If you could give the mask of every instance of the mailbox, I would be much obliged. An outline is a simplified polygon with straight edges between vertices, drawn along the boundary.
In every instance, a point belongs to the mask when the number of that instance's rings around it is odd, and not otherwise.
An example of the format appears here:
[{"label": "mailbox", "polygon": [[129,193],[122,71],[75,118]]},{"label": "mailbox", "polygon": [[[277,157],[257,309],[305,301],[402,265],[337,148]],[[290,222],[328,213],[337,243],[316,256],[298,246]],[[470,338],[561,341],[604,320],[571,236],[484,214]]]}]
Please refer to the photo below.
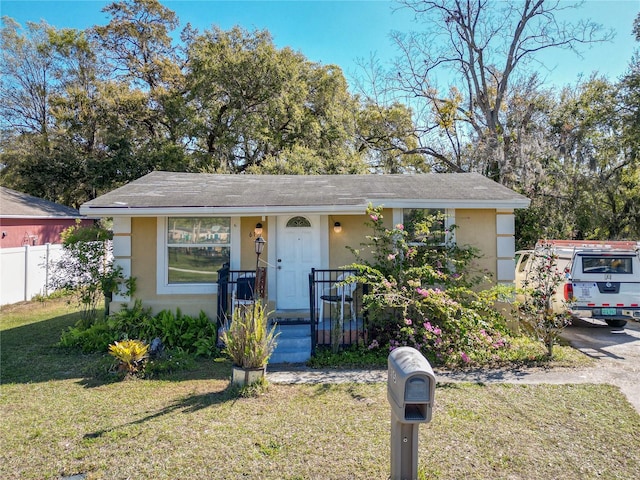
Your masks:
[{"label": "mailbox", "polygon": [[415,349],[410,347],[401,347],[392,351],[388,358],[388,385],[387,396],[395,416],[403,423],[423,423],[431,421],[436,382],[433,371],[429,363],[423,355]]},{"label": "mailbox", "polygon": [[391,471],[390,480],[418,479],[418,430],[419,424],[431,421],[436,381],[432,368],[424,356],[416,349],[409,347],[401,347],[392,351],[388,358],[388,380],[387,397],[391,407],[391,448],[390,463]]}]

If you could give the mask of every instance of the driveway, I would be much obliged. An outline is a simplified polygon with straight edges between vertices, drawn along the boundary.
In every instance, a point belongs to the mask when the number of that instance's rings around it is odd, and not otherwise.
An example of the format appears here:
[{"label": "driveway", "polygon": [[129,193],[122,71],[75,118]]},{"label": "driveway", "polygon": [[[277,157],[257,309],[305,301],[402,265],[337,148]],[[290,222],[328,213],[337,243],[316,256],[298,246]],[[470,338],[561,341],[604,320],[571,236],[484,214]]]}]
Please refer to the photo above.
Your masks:
[{"label": "driveway", "polygon": [[640,365],[640,323],[631,320],[622,328],[614,328],[599,320],[585,319],[574,319],[571,326],[567,327],[561,336],[574,347],[590,357],[600,360],[613,361],[615,366],[627,369],[635,366],[636,374]]},{"label": "driveway", "polygon": [[593,368],[583,372],[589,382],[608,383],[618,386],[636,409],[640,413],[640,323],[630,320],[624,328],[613,328],[598,320],[584,319],[575,319],[572,325],[564,331],[562,337],[568,341],[572,346],[587,355],[597,360],[597,365]]},{"label": "driveway", "polygon": [[[451,371],[436,369],[437,383],[458,382],[543,384],[600,383],[612,384],[620,388],[634,408],[640,413],[640,324],[630,320],[624,328],[610,328],[603,322],[577,319],[561,335],[574,347],[596,360],[594,367],[581,369],[559,368],[554,369],[538,368]],[[317,370],[299,366],[270,367],[267,374],[269,379],[275,383],[331,383],[354,382],[387,382],[387,370]]]}]

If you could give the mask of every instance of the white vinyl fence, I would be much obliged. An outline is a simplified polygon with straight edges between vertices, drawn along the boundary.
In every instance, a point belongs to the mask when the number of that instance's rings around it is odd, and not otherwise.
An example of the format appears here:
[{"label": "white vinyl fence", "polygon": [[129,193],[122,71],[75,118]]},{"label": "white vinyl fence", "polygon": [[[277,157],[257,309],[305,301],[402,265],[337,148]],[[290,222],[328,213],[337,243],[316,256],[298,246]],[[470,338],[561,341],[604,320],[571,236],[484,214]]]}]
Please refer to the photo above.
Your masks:
[{"label": "white vinyl fence", "polygon": [[28,300],[39,294],[47,296],[53,289],[50,284],[53,271],[51,265],[62,257],[63,247],[59,244],[47,244],[43,245],[0,249],[0,306]]}]

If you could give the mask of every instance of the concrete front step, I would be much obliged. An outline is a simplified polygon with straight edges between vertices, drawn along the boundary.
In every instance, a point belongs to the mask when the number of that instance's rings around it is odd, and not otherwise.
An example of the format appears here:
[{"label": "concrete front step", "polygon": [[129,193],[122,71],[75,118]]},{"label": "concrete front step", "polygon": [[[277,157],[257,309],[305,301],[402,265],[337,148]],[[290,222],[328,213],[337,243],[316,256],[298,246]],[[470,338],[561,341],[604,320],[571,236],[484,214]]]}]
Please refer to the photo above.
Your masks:
[{"label": "concrete front step", "polygon": [[311,353],[311,330],[309,324],[295,324],[293,325],[278,325],[275,330],[280,333],[277,339],[277,346],[268,363],[276,364],[289,363],[303,363],[310,359]]}]

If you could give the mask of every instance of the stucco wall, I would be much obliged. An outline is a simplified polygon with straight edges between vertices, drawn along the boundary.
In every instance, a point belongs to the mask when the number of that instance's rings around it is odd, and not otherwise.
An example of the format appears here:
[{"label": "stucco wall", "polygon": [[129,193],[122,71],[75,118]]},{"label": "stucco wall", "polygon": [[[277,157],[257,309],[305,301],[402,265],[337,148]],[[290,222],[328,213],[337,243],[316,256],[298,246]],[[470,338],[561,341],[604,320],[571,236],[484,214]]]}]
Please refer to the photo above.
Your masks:
[{"label": "stucco wall", "polygon": [[[197,315],[203,309],[210,318],[216,318],[216,295],[199,295],[157,294],[157,218],[131,218],[130,230],[115,235],[124,243],[130,240],[130,255],[119,258],[121,262],[130,262],[131,275],[136,278],[137,289],[133,298],[142,299],[145,306],[151,308],[154,313],[164,309],[175,311],[179,307],[184,314]],[[472,209],[460,209],[455,212],[455,222],[459,227],[456,231],[456,240],[459,245],[471,245],[481,250],[483,256],[477,262],[479,268],[491,273],[495,277],[497,270],[496,210],[490,209],[478,210]],[[355,262],[356,258],[346,246],[361,250],[362,255],[366,258],[371,258],[371,253],[360,245],[365,241],[365,236],[371,234],[372,230],[364,225],[367,220],[366,215],[331,215],[326,217],[328,230],[329,268],[335,269]],[[256,224],[260,222],[263,226],[263,236],[268,240],[261,258],[268,259],[269,237],[269,222],[264,220],[259,216],[235,219],[239,224],[241,250],[239,256],[241,269],[251,270],[255,268],[256,257],[254,248],[255,236],[253,232]],[[393,223],[393,212],[390,208],[383,211],[385,225],[391,227]],[[343,231],[337,233],[333,231],[334,222],[340,222]],[[118,302],[111,305],[117,310]]]},{"label": "stucco wall", "polygon": [[[179,307],[183,314],[195,316],[199,315],[200,311],[204,311],[210,319],[214,319],[216,315],[216,295],[195,295],[157,294],[157,218],[131,218],[131,274],[136,280],[136,290],[132,299],[141,299],[145,308],[150,308],[154,314],[166,309],[175,312]],[[112,302],[112,311],[116,311],[122,306],[123,302]],[[118,252],[114,252],[117,256]]]},{"label": "stucco wall", "polygon": [[458,209],[455,213],[455,224],[459,227],[455,232],[457,245],[462,246],[469,245],[477,248],[481,251],[482,257],[476,260],[476,264],[479,269],[485,270],[492,275],[495,281],[497,253],[496,238],[496,213],[494,209],[482,209],[478,210],[464,209]]},{"label": "stucco wall", "polygon": [[[265,220],[263,221],[260,216],[255,217],[244,217],[240,218],[241,243],[240,270],[251,270],[255,269],[256,265],[255,242],[256,238],[254,231],[257,223],[263,224],[263,231],[262,235],[267,241],[265,244],[263,252],[260,258],[264,260],[268,258],[269,250],[269,223]],[[261,263],[262,267],[265,265]]]},{"label": "stucco wall", "polygon": [[[354,263],[356,259],[352,252],[346,247],[348,246],[357,249],[361,248],[360,244],[369,230],[364,227],[365,216],[331,216],[329,220],[329,269],[336,269]],[[338,233],[334,232],[334,227],[335,222],[339,222],[343,230]]]},{"label": "stucco wall", "polygon": [[137,290],[134,297],[143,298],[145,302],[157,300],[156,290],[157,254],[157,243],[156,238],[157,218],[133,218],[131,224],[131,254],[132,259],[131,272],[132,276],[137,279]]},{"label": "stucco wall", "polygon": [[[455,223],[459,228],[455,231],[457,244],[461,246],[472,246],[482,251],[482,257],[476,261],[476,268],[490,273],[494,279],[497,273],[496,215],[496,211],[492,209],[457,209],[455,213]],[[372,259],[371,252],[359,244],[366,242],[365,236],[371,234],[372,230],[364,225],[367,220],[366,215],[360,216],[331,216],[329,222],[329,232],[330,268],[338,268],[352,263],[356,260],[351,251],[346,248],[347,245],[360,250],[365,258]],[[383,214],[384,225],[391,229],[393,214],[391,209],[384,209]],[[333,225],[337,220],[342,226],[342,231],[338,233],[333,232]]]},{"label": "stucco wall", "polygon": [[[356,262],[356,258],[348,247],[358,250],[361,257],[370,261],[373,257],[371,251],[360,244],[369,242],[365,237],[374,233],[371,227],[364,224],[370,219],[365,215],[332,215],[329,219],[329,269],[336,269]],[[392,226],[393,213],[392,209],[383,209],[383,224],[390,229]],[[338,221],[342,227],[342,231],[338,233],[334,232],[333,225]]]}]

